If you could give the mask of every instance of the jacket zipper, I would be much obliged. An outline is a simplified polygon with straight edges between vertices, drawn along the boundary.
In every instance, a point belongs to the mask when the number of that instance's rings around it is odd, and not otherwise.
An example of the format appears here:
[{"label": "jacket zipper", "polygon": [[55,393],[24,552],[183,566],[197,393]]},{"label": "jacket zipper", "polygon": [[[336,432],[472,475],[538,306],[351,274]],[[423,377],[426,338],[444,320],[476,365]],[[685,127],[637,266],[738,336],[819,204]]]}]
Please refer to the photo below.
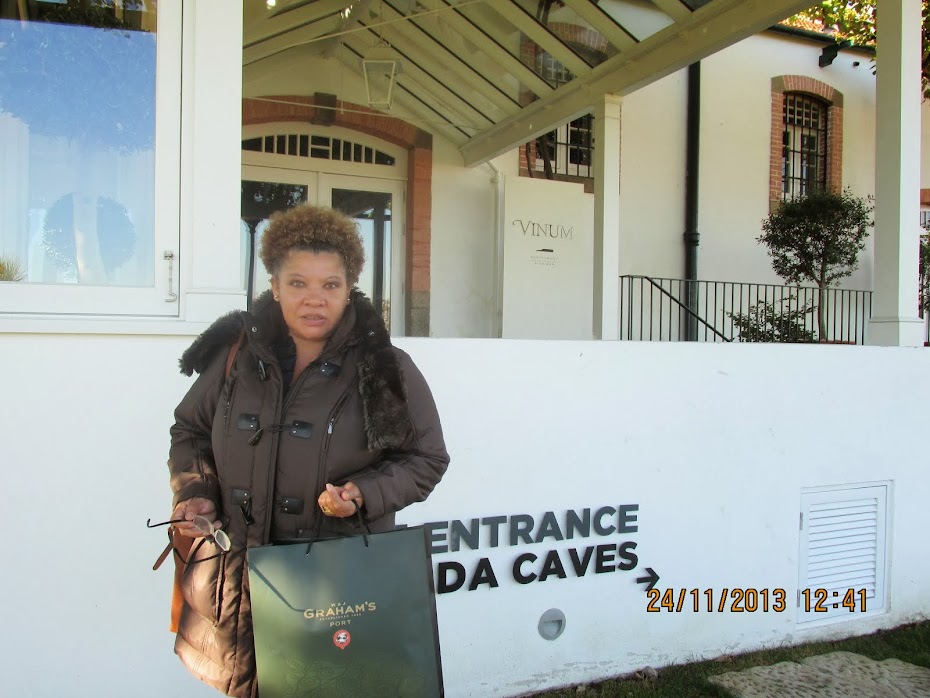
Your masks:
[{"label": "jacket zipper", "polygon": [[[334,406],[327,418],[326,427],[326,431],[323,437],[318,474],[318,479],[316,491],[321,494],[324,490],[328,474],[327,459],[329,446],[335,423],[348,400],[350,387],[347,387]],[[317,517],[322,515],[317,509]]]},{"label": "jacket zipper", "polygon": [[237,379],[235,375],[230,380],[226,394],[227,398],[225,403],[224,416],[224,433],[228,435],[229,425],[229,415],[234,394],[235,387]]}]

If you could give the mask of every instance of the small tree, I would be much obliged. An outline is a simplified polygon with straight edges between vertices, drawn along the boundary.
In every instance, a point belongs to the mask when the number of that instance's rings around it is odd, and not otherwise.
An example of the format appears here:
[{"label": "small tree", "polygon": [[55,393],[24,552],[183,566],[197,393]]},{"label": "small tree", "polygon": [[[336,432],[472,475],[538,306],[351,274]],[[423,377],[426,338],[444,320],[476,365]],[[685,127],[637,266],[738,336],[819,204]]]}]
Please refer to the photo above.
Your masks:
[{"label": "small tree", "polygon": [[819,289],[817,306],[818,336],[822,341],[826,336],[826,291],[835,281],[848,276],[857,268],[859,254],[864,248],[873,209],[870,201],[855,196],[847,189],[841,193],[825,191],[814,192],[802,198],[796,198],[785,202],[762,223],[763,234],[757,239],[767,247],[774,271],[789,284],[815,283]]}]

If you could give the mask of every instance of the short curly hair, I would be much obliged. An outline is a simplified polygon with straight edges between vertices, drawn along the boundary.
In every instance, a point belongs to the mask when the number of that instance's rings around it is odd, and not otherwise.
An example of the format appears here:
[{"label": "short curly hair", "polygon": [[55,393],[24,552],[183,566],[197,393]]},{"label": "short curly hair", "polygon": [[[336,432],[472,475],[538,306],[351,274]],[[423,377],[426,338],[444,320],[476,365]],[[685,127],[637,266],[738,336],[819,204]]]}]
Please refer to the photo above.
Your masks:
[{"label": "short curly hair", "polygon": [[266,268],[273,277],[277,276],[289,252],[293,250],[304,250],[314,252],[333,252],[341,256],[345,266],[347,281],[351,287],[357,283],[365,261],[365,256],[361,237],[355,221],[339,211],[331,208],[305,204],[272,214],[269,223],[262,236],[260,256]]}]

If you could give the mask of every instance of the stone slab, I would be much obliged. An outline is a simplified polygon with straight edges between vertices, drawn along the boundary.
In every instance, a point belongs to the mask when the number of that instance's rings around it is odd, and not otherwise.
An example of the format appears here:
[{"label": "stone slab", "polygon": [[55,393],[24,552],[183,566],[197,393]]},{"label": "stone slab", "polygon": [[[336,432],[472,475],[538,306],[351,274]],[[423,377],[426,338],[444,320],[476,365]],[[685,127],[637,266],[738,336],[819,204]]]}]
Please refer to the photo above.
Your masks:
[{"label": "stone slab", "polygon": [[930,670],[894,659],[878,661],[849,652],[835,652],[808,658],[799,662],[786,662],[718,675],[709,679],[713,683],[729,691],[739,698],[884,698],[930,698]]}]

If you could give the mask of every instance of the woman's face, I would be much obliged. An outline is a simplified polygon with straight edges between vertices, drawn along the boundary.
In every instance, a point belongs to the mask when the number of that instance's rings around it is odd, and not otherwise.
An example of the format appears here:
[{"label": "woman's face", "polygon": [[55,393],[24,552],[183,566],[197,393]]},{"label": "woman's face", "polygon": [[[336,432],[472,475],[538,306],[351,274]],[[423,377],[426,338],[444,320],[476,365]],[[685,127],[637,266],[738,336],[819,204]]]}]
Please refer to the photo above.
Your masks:
[{"label": "woman's face", "polygon": [[315,343],[324,342],[330,336],[345,312],[350,290],[347,283],[345,266],[341,256],[333,252],[314,252],[302,250],[293,250],[288,253],[277,276],[272,278],[272,289],[280,304],[285,321],[295,342],[301,341]]}]

